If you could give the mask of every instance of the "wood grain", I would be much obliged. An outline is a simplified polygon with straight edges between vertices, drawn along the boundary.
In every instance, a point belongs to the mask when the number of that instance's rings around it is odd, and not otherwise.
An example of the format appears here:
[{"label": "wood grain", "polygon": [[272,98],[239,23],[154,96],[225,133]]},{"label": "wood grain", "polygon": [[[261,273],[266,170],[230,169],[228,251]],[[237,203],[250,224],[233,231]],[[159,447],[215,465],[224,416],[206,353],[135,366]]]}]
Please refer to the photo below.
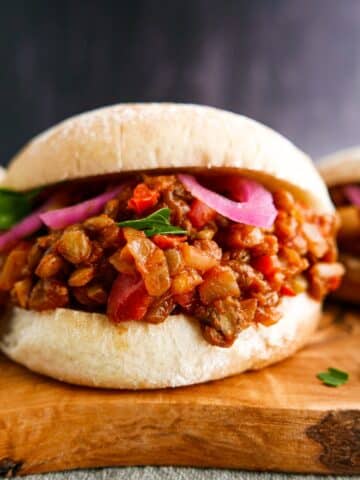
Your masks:
[{"label": "wood grain", "polygon": [[[90,467],[125,465],[190,465],[277,471],[327,473],[360,473],[360,321],[356,314],[335,308],[324,315],[322,327],[315,335],[311,344],[291,359],[259,372],[252,372],[227,379],[193,387],[147,392],[123,392],[95,390],[62,384],[34,374],[0,356],[0,476]],[[350,373],[350,383],[336,389],[324,386],[316,378],[316,373],[333,365]]]}]

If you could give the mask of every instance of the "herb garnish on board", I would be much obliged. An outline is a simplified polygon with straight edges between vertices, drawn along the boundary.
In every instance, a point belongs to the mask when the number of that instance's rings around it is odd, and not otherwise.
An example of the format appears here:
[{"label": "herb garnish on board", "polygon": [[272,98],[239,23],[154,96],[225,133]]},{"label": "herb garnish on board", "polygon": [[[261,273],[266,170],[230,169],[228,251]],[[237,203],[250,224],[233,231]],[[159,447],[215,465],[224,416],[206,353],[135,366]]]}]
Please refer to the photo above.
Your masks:
[{"label": "herb garnish on board", "polygon": [[349,377],[348,373],[335,368],[330,367],[326,372],[322,372],[317,374],[317,378],[321,380],[324,384],[329,386],[336,387],[340,386],[344,384],[348,381]]}]

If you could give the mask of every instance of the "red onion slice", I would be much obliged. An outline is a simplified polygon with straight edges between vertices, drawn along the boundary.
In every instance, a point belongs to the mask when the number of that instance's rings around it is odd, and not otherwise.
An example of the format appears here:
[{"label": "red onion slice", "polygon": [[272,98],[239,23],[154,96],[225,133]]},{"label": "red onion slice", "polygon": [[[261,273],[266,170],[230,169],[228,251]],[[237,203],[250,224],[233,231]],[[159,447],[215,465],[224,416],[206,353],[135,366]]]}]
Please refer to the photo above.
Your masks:
[{"label": "red onion slice", "polygon": [[48,209],[52,203],[52,199],[51,199],[45,203],[45,204],[23,219],[9,230],[4,233],[0,235],[0,251],[6,250],[10,246],[19,240],[25,237],[30,235],[42,227],[42,222],[40,218],[40,214]]},{"label": "red onion slice", "polygon": [[231,200],[200,185],[193,176],[186,174],[179,174],[178,178],[192,195],[223,216],[235,222],[265,228],[270,228],[273,224],[277,215],[277,211],[274,205],[271,193],[255,181],[249,180],[239,177],[238,179],[231,177],[231,181],[229,181],[229,187],[234,198],[241,199],[239,202]]},{"label": "red onion slice", "polygon": [[344,191],[349,201],[353,204],[360,207],[360,187],[355,185],[347,185],[344,189]]},{"label": "red onion slice", "polygon": [[72,206],[46,212],[39,215],[41,221],[50,228],[55,229],[61,229],[73,224],[81,222],[91,216],[98,214],[107,202],[108,201],[117,196],[124,187],[124,185],[120,185],[112,190],[91,199]]}]

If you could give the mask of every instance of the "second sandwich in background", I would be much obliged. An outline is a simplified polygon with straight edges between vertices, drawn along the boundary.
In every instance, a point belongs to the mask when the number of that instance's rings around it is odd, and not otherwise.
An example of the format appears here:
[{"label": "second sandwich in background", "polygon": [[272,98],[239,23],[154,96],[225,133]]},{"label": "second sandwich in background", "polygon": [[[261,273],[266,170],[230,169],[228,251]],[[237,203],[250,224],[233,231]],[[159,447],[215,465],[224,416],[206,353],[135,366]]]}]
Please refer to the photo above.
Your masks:
[{"label": "second sandwich in background", "polygon": [[336,291],[336,296],[341,299],[353,302],[360,303],[360,147],[355,147],[350,149],[340,151],[322,159],[319,166],[319,170],[328,186],[332,199],[336,206],[341,223],[338,238],[340,253],[340,258],[346,269],[346,273],[340,288]]}]

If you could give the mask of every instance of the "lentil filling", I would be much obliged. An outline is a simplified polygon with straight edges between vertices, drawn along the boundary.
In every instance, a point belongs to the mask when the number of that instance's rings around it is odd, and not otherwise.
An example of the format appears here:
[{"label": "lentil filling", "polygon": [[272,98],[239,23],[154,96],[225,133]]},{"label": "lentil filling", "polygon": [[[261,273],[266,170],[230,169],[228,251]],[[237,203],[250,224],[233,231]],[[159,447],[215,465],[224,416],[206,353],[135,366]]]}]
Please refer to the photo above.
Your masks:
[{"label": "lentil filling", "polygon": [[[181,312],[195,317],[200,324],[204,338],[211,344],[221,347],[231,347],[239,332],[253,324],[272,325],[280,319],[279,304],[283,296],[291,297],[306,291],[319,302],[327,293],[338,286],[343,272],[342,266],[338,263],[335,241],[337,226],[336,217],[330,214],[318,214],[295,199],[289,191],[280,189],[272,193],[277,215],[274,225],[267,229],[230,221],[191,195],[175,175],[157,176],[143,175],[126,178],[126,187],[114,198],[108,201],[100,214],[62,229],[52,230],[44,227],[31,237],[17,243],[3,255],[0,279],[3,303],[37,311],[51,310],[60,307],[92,312],[108,313],[109,321],[117,323],[127,320],[142,321],[156,324],[165,321],[168,315]],[[185,231],[180,234],[155,234],[147,237],[142,230],[118,224],[126,220],[140,219],[163,208],[170,209],[170,224]],[[69,182],[59,197],[59,206],[65,206],[84,199],[79,191],[91,192],[93,187],[76,189]],[[204,177],[201,181],[220,193],[227,179]],[[111,185],[109,183],[96,187],[99,194],[105,192]]]}]

